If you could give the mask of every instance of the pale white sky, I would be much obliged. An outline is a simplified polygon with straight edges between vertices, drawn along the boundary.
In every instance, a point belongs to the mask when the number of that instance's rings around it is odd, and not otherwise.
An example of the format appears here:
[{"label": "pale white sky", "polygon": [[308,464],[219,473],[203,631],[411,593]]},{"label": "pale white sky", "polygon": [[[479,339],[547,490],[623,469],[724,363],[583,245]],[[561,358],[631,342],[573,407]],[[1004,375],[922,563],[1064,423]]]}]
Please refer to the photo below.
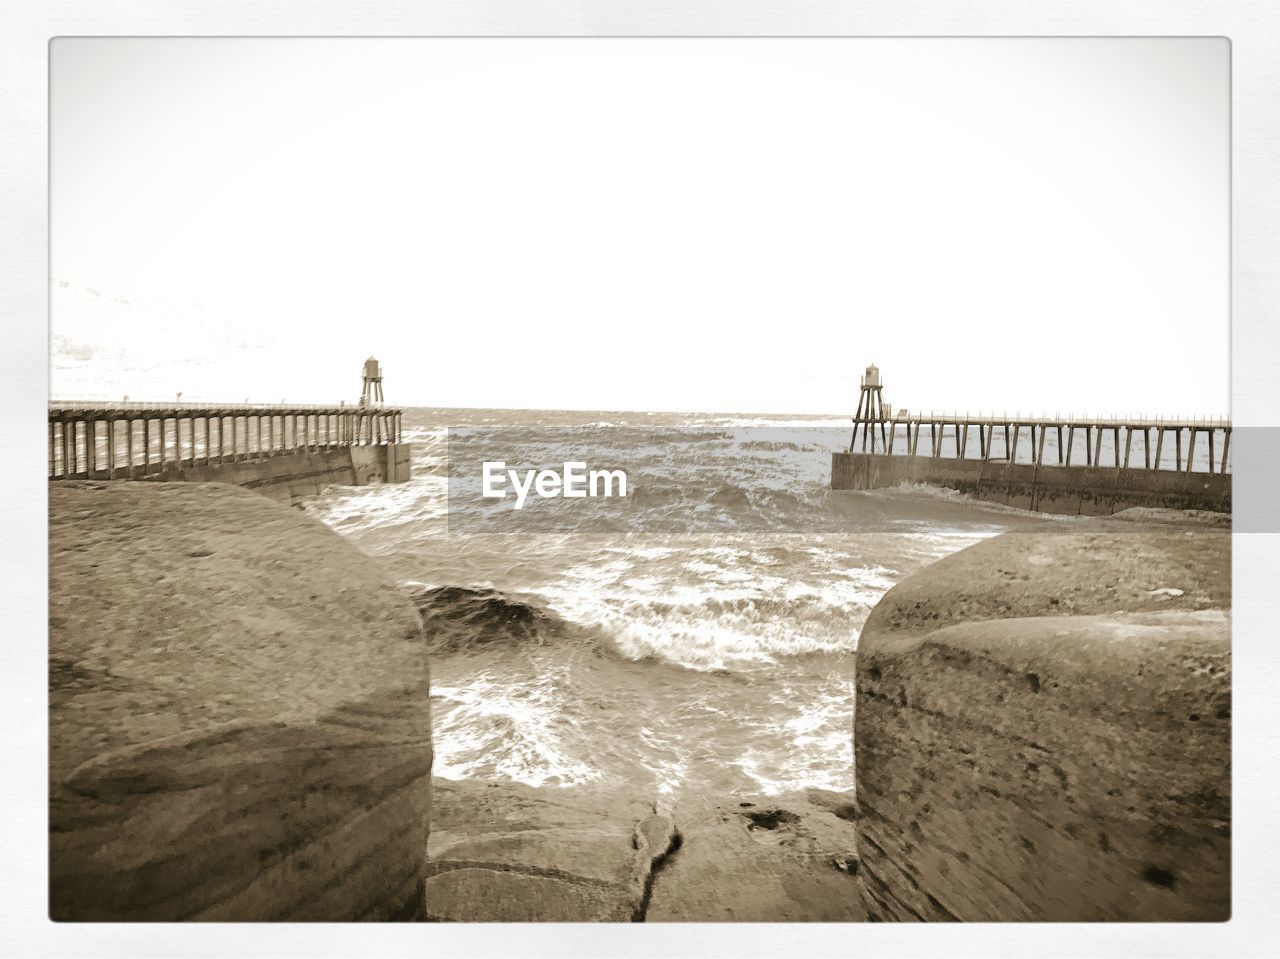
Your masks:
[{"label": "pale white sky", "polygon": [[52,388],[55,395],[323,401],[355,397],[365,355],[383,360],[387,402],[411,405],[853,413],[860,368],[877,361],[894,406],[1023,411],[1226,413],[1229,393],[1229,46],[1225,40],[282,40],[58,39],[52,53]]}]

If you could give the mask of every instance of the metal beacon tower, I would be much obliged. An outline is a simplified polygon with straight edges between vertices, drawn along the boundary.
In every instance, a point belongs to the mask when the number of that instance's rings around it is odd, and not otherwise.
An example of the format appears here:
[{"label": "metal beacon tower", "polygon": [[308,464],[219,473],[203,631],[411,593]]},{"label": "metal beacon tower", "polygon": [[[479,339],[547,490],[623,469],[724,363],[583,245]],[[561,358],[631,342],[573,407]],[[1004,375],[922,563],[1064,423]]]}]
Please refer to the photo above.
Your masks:
[{"label": "metal beacon tower", "polygon": [[890,409],[883,403],[882,392],[882,381],[878,367],[873,363],[867,367],[861,381],[860,396],[857,411],[853,420],[854,427],[850,445],[850,452],[854,452],[858,439],[860,426],[862,433],[862,451],[876,452],[876,425],[880,429],[881,451],[887,451],[888,445],[885,424],[890,415]]},{"label": "metal beacon tower", "polygon": [[382,405],[383,399],[381,366],[375,358],[370,357],[363,363],[363,390],[360,405],[364,407],[372,407]]}]

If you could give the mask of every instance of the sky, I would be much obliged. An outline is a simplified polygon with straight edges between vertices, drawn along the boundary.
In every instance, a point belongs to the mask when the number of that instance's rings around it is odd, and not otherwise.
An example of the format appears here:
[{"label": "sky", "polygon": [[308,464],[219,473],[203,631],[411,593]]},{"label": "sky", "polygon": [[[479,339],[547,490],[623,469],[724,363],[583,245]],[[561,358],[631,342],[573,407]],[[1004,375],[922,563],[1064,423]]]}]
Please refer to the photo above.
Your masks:
[{"label": "sky", "polygon": [[51,380],[54,397],[326,402],[357,397],[364,357],[382,361],[388,403],[456,407],[853,413],[861,369],[877,362],[893,406],[980,412],[1227,414],[1229,407],[1229,43],[1220,39],[562,39],[60,39],[51,52]]}]

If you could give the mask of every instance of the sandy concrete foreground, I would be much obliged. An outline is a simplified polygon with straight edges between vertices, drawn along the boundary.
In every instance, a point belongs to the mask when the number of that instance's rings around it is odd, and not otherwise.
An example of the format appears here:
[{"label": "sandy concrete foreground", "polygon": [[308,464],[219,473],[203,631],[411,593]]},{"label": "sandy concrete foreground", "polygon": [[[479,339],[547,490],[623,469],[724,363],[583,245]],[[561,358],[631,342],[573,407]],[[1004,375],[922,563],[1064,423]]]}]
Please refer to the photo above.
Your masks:
[{"label": "sandy concrete foreground", "polygon": [[412,604],[364,556],[314,520],[244,489],[222,484],[66,482],[50,484],[50,662],[51,916],[59,920],[302,919],[412,918],[420,912],[432,756],[422,624]]},{"label": "sandy concrete foreground", "polygon": [[1179,524],[1159,514],[1010,532],[944,559],[896,585],[874,609],[864,627],[858,652],[855,745],[860,869],[869,916],[881,919],[1042,920],[1225,920],[1230,908],[1230,533],[1201,521]]}]

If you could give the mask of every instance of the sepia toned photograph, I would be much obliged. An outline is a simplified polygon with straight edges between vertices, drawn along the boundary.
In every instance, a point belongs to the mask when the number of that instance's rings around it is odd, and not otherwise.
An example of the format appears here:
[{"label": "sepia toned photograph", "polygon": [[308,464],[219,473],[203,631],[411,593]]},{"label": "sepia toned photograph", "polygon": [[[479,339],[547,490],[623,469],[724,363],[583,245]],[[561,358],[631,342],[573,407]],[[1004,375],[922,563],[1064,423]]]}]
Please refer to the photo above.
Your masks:
[{"label": "sepia toned photograph", "polygon": [[967,38],[64,38],[49,44],[48,917],[56,923],[359,922],[536,923],[1225,923],[1232,917],[1232,45],[1225,37]]}]

